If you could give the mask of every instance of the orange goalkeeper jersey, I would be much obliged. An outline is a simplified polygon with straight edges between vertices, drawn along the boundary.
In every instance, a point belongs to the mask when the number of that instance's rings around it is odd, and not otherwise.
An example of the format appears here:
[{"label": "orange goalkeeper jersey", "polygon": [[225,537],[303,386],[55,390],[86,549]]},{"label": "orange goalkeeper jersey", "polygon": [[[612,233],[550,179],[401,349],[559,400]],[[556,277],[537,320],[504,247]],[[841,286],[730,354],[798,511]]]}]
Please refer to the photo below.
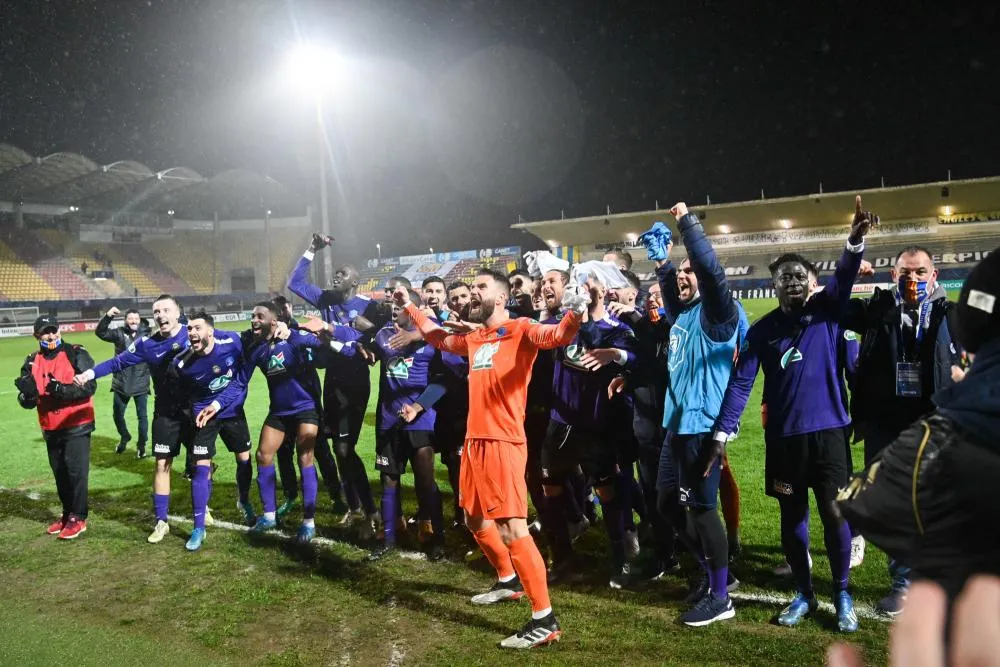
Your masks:
[{"label": "orange goalkeeper jersey", "polygon": [[528,387],[534,362],[539,350],[547,350],[565,346],[571,343],[581,324],[581,316],[570,312],[557,324],[544,325],[526,318],[511,319],[495,327],[477,329],[465,335],[449,334],[426,317],[418,308],[411,304],[407,308],[407,313],[430,344],[439,349],[449,351],[469,358],[469,412],[466,431],[466,439],[482,439],[521,443],[525,442],[524,422]]}]

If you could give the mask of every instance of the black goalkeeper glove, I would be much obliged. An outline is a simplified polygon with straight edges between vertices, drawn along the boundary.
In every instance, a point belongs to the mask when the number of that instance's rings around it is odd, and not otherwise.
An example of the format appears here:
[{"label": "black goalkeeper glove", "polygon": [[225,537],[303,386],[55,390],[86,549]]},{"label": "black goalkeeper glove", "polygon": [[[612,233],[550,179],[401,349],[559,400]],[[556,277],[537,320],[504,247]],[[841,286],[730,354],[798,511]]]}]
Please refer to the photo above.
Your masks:
[{"label": "black goalkeeper glove", "polygon": [[313,233],[310,246],[310,250],[314,253],[332,244],[334,239],[329,236],[325,236],[315,233]]},{"label": "black goalkeeper glove", "polygon": [[68,385],[60,382],[50,375],[48,384],[46,388],[47,394],[57,399],[64,399]]},{"label": "black goalkeeper glove", "polygon": [[37,400],[38,396],[38,389],[34,377],[30,375],[22,375],[15,379],[14,382],[15,386],[24,397],[29,400]]}]

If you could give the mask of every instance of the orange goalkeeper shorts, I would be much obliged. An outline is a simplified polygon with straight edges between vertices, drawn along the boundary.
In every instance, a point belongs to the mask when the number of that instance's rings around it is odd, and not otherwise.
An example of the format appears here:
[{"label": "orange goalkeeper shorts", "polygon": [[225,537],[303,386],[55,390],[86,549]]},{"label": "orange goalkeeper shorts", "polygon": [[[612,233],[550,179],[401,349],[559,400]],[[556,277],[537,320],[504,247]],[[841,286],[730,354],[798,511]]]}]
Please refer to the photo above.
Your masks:
[{"label": "orange goalkeeper shorts", "polygon": [[527,518],[528,501],[525,477],[527,458],[527,444],[478,439],[467,439],[463,448],[460,473],[459,496],[460,505],[467,515],[482,517],[491,520],[513,518]]}]

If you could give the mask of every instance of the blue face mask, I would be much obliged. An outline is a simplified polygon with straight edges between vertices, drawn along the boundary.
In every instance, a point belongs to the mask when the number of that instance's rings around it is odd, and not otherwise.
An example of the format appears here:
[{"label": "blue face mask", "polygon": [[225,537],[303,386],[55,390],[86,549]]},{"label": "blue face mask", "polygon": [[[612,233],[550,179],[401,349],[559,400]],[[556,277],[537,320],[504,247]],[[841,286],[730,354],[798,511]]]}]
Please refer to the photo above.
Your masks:
[{"label": "blue face mask", "polygon": [[897,282],[898,289],[901,300],[910,305],[920,305],[928,298],[928,281],[913,281],[905,276],[900,276]]},{"label": "blue face mask", "polygon": [[40,349],[44,351],[49,351],[54,350],[60,347],[61,343],[61,338],[58,338],[53,341],[49,341],[39,340]]}]

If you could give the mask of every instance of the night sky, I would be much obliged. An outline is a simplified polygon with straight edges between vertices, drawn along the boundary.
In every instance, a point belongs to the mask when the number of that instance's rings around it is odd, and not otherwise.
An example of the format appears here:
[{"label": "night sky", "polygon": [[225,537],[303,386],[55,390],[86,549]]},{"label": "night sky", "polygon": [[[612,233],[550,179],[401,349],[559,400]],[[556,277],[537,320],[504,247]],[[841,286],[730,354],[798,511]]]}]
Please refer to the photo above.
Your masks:
[{"label": "night sky", "polygon": [[668,205],[676,200],[720,202],[807,193],[877,186],[940,180],[1000,174],[1000,59],[998,9],[947,3],[651,2],[486,0],[470,1],[267,2],[256,0],[3,0],[0,4],[0,139],[38,155],[60,150],[80,152],[101,163],[134,158],[156,170],[182,164],[207,175],[238,166],[265,172],[309,197],[316,197],[317,140],[310,102],[281,80],[285,56],[298,37],[334,45],[346,64],[323,103],[336,172],[335,234],[372,247],[377,239],[387,254],[525,242],[507,227],[520,215],[528,220],[627,211]]}]

